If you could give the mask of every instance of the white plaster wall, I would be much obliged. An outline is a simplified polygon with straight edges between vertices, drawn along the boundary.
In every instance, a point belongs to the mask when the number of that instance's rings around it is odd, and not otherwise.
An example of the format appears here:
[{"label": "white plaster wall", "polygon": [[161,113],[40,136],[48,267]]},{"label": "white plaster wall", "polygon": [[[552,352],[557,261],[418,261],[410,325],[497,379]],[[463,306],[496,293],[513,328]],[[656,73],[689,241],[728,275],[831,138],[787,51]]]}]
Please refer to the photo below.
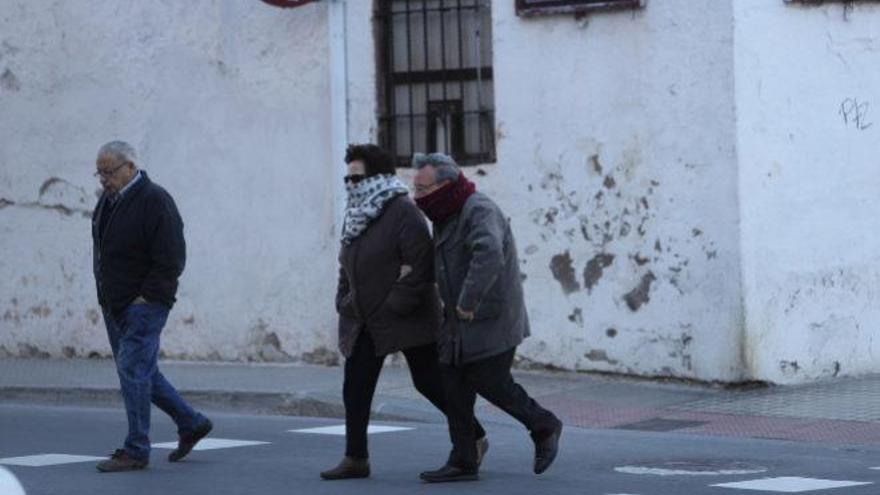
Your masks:
[{"label": "white plaster wall", "polygon": [[[730,3],[713,0],[653,0],[642,10],[595,14],[579,22],[569,16],[516,18],[512,2],[493,2],[495,92],[498,162],[480,182],[511,216],[521,254],[534,336],[519,349],[525,359],[566,368],[717,380],[741,380],[742,311],[739,273],[737,181],[733,92],[733,14]],[[643,288],[640,306],[632,310],[625,295]]]},{"label": "white plaster wall", "polygon": [[376,41],[374,37],[373,0],[346,0],[346,56],[348,77],[347,98],[348,138],[351,143],[375,142],[378,138],[377,101]]},{"label": "white plaster wall", "polygon": [[[492,2],[498,162],[466,170],[510,215],[518,240],[534,334],[519,350],[523,362],[567,368],[719,380],[762,379],[785,382],[876,370],[876,237],[872,233],[877,187],[877,118],[880,7],[858,3],[845,19],[842,5],[804,7],[763,0],[651,0],[644,10],[594,14],[579,22],[568,16],[517,19],[511,1]],[[334,361],[336,340],[332,295],[335,285],[339,183],[330,89],[340,46],[331,47],[328,2],[282,11],[257,2],[199,1],[178,5],[170,2],[5,0],[0,20],[0,354],[84,356],[109,352],[94,296],[88,214],[95,200],[96,181],[90,176],[97,146],[113,138],[129,139],[141,150],[145,168],[174,194],[186,221],[190,259],[163,344],[167,355],[186,358]],[[365,142],[376,138],[375,51],[370,2],[356,0],[345,6],[346,133],[350,142]],[[866,115],[844,121],[838,110],[847,97],[868,104]]]},{"label": "white plaster wall", "polygon": [[[534,336],[519,349],[522,363],[581,369],[719,380],[741,380],[742,313],[741,309],[733,70],[733,16],[731,7],[714,1],[654,0],[643,10],[591,15],[584,23],[567,16],[520,19],[515,16],[512,2],[492,2],[498,163],[467,169],[466,173],[501,204],[512,220],[521,255]],[[348,2],[349,135],[353,142],[376,139],[375,49],[370,2]],[[615,255],[612,261],[588,290],[583,275],[588,264],[599,254]],[[633,312],[624,296],[640,286],[650,272],[655,278],[645,292],[649,300]]]},{"label": "white plaster wall", "polygon": [[[875,340],[880,322],[880,238],[876,231],[880,202],[880,159],[880,5],[857,2],[848,10],[840,3],[806,6],[763,0],[734,0],[735,20],[738,139],[742,203],[742,246],[748,329],[746,352],[748,371],[753,378],[784,383],[802,382],[824,377],[880,371],[880,343]],[[853,111],[843,118],[841,104],[849,110],[856,99],[864,112],[857,123]]]},{"label": "white plaster wall", "polygon": [[335,360],[335,332],[331,294],[335,287],[335,214],[337,170],[331,166],[327,5],[323,2],[285,11],[254,1],[204,0],[185,2],[2,0],[0,7],[0,262],[0,349],[9,354],[91,355],[109,352],[94,293],[88,213],[96,199],[97,182],[92,176],[96,149],[109,139],[128,139],[140,150],[144,168],[174,195],[186,223],[189,257],[176,306],[165,331],[164,352],[183,358]]}]

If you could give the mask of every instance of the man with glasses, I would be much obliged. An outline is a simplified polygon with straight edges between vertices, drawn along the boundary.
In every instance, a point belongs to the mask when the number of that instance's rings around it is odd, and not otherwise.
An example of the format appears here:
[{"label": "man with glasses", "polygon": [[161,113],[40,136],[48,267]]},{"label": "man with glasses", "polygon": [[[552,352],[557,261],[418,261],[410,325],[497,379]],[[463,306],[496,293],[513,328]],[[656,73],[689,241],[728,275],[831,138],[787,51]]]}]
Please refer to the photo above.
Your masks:
[{"label": "man with glasses", "polygon": [[421,477],[426,482],[478,480],[479,462],[474,440],[474,407],[477,393],[522,423],[529,431],[535,447],[533,469],[537,475],[546,471],[556,458],[563,424],[555,415],[538,404],[512,377],[511,368],[517,347],[530,333],[515,242],[508,220],[499,207],[466,178],[452,158],[440,153],[424,154],[416,153],[413,159],[415,196],[417,204],[433,224],[436,278],[445,313],[438,342],[443,382],[447,395],[447,417],[453,449],[445,465],[438,470],[422,472]]},{"label": "man with glasses", "polygon": [[123,447],[96,466],[101,473],[139,470],[148,467],[151,446],[149,436],[151,402],[169,415],[178,426],[179,446],[167,457],[170,462],[177,462],[187,455],[212,429],[212,422],[191,408],[157,369],[160,335],[175,300],[179,277],[185,266],[185,245],[182,221],[172,197],[161,187],[150,180],[146,172],[138,169],[136,153],[132,146],[122,141],[113,141],[102,146],[98,152],[96,175],[104,189],[93,215],[92,229],[94,252],[93,257],[98,299],[101,306],[116,366],[128,419],[128,434]]}]

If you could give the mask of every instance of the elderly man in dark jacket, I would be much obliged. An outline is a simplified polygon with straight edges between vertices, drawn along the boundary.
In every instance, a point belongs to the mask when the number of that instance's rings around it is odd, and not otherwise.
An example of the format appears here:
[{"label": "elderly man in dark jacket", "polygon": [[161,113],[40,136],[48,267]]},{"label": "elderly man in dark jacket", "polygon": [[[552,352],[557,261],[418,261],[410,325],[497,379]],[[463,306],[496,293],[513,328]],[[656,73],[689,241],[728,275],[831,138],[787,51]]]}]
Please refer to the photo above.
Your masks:
[{"label": "elderly man in dark jacket", "polygon": [[[435,284],[430,233],[424,218],[408,195],[408,187],[397,178],[394,157],[374,144],[350,145],[345,158],[348,169],[346,184],[348,196],[339,255],[340,271],[336,301],[339,318],[339,349],[345,357],[343,393],[346,418],[346,449],[344,458],[336,467],[321,473],[321,477],[328,480],[363,478],[370,476],[367,436],[372,399],[385,357],[400,350],[404,354],[416,389],[444,413],[448,409],[440,375],[436,341],[441,315]],[[477,452],[477,463],[488,447],[484,430],[472,416],[473,446]]]},{"label": "elderly man in dark jacket", "polygon": [[137,470],[147,467],[151,448],[149,436],[151,402],[175,420],[179,435],[178,448],[169,455],[169,461],[176,462],[186,456],[212,429],[211,422],[188,405],[157,368],[160,334],[175,300],[179,277],[185,266],[185,246],[182,221],[172,197],[161,187],[151,181],[146,172],[137,168],[135,149],[125,142],[115,141],[103,146],[98,153],[96,173],[103,187],[92,221],[94,272],[98,295],[116,365],[128,420],[128,434],[123,447],[96,466],[100,472],[113,472]]},{"label": "elderly man in dark jacket", "polygon": [[517,346],[529,335],[529,324],[524,300],[516,248],[508,220],[496,204],[485,195],[477,192],[474,184],[465,178],[453,160],[445,155],[435,153],[430,155],[416,154],[412,164],[418,171],[414,180],[416,202],[434,224],[436,278],[444,306],[444,319],[439,342],[441,367],[448,398],[447,414],[453,449],[448,461],[441,469],[422,473],[422,479],[429,482],[472,480],[478,477],[473,425],[475,398],[478,393],[528,427],[535,445],[534,472],[539,474],[545,471],[556,457],[562,424],[556,416],[539,405],[514,381],[510,371]]}]

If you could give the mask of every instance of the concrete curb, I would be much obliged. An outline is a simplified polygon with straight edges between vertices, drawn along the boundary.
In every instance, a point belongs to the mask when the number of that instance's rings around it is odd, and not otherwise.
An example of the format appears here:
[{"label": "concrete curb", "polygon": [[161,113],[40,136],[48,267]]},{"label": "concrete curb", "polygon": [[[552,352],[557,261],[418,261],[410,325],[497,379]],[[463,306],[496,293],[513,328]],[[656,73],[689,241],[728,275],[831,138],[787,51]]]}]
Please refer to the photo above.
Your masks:
[{"label": "concrete curb", "polygon": [[[325,393],[287,393],[205,390],[180,390],[181,394],[196,408],[224,412],[329,418],[345,418],[345,410],[341,399]],[[75,406],[100,407],[123,407],[119,389],[99,388],[19,387],[18,386],[0,387],[0,401]],[[446,419],[437,411],[426,407],[421,408],[404,399],[377,397],[373,401],[372,418],[385,421],[442,422]]]}]

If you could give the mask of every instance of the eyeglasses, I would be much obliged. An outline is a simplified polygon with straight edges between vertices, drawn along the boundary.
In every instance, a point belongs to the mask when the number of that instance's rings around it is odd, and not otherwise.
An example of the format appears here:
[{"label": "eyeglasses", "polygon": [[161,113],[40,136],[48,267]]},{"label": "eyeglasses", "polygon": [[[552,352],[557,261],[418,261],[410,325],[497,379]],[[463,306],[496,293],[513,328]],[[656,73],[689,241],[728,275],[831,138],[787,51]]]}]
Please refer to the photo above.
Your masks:
[{"label": "eyeglasses", "polygon": [[364,180],[367,177],[363,174],[351,174],[353,175],[348,175],[344,177],[344,179],[345,183],[350,184],[357,184]]},{"label": "eyeglasses", "polygon": [[121,168],[129,164],[131,162],[125,162],[121,164],[110,170],[97,170],[93,175],[96,177],[100,177],[109,178],[116,174]]}]

